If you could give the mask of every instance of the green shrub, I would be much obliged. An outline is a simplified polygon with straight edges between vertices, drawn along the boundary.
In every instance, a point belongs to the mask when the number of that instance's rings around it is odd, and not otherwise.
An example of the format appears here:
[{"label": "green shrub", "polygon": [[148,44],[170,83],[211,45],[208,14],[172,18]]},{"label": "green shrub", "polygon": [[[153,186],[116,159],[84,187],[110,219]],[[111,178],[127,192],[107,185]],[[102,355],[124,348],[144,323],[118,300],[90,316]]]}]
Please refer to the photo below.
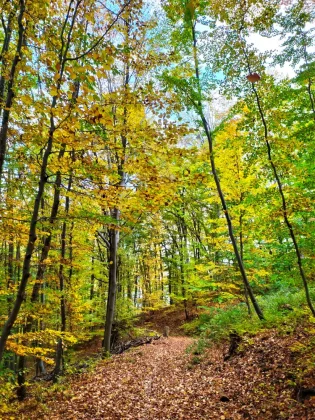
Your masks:
[{"label": "green shrub", "polygon": [[[265,319],[261,322],[253,311],[252,316],[248,315],[246,304],[242,303],[227,306],[223,308],[210,308],[208,312],[200,316],[198,320],[194,320],[193,323],[187,324],[184,330],[199,332],[202,337],[216,341],[227,338],[232,330],[236,331],[239,335],[248,334],[254,334],[265,329],[274,328],[278,328],[287,332],[294,329],[297,323],[300,323],[301,319],[306,317],[315,322],[306,303],[304,290],[299,290],[286,288],[282,288],[275,293],[262,296],[257,299],[264,313]],[[315,299],[315,289],[309,291],[314,302]]]}]

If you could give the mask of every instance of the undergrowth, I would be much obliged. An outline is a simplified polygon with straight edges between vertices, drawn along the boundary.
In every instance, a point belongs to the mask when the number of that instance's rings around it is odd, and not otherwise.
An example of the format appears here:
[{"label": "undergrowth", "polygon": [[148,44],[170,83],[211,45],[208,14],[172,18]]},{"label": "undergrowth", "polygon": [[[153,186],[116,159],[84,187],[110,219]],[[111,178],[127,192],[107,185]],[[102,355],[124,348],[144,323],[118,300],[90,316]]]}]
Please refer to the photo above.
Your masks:
[{"label": "undergrowth", "polygon": [[8,413],[10,408],[9,405],[11,399],[14,398],[15,394],[14,393],[16,385],[16,379],[12,371],[0,367],[0,414],[4,414]]},{"label": "undergrowth", "polygon": [[[300,291],[287,289],[283,289],[275,293],[258,298],[259,303],[264,313],[265,320],[260,321],[254,312],[249,316],[247,306],[243,303],[241,303],[223,308],[210,308],[196,319],[191,322],[186,324],[183,328],[186,333],[199,335],[202,342],[205,340],[220,341],[227,338],[232,330],[241,336],[245,334],[254,335],[264,330],[274,328],[278,328],[280,332],[283,331],[287,334],[293,331],[296,325],[301,322],[301,318],[308,318],[309,321],[315,323],[315,318],[311,316],[310,311],[305,302],[305,296],[304,291]],[[311,289],[310,293],[313,300],[315,299],[315,289]]]}]

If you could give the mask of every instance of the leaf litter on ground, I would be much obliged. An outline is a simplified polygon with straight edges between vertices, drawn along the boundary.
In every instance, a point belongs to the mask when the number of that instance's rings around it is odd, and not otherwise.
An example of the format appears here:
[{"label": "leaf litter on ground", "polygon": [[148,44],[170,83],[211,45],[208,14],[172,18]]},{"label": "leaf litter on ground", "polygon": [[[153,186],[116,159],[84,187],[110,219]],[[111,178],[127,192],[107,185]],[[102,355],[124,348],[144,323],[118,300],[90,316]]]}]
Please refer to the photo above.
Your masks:
[{"label": "leaf litter on ground", "polygon": [[237,420],[242,419],[265,420],[291,419],[304,420],[315,420],[315,397],[311,395],[301,401],[298,397],[299,390],[315,388],[314,363],[314,338],[302,329],[293,335],[281,334],[273,330],[262,333],[252,338],[244,337],[236,354],[224,362],[227,345],[214,345],[202,354],[197,356],[185,350],[195,342],[191,338],[183,337],[162,338],[147,345],[131,349],[124,353],[100,362],[93,372],[71,376],[66,390],[57,392],[53,399],[50,395],[46,402],[37,402],[34,397],[25,402],[16,419],[84,419],[89,420],[108,419],[112,420],[133,419],[154,420],[165,419],[196,419]]}]

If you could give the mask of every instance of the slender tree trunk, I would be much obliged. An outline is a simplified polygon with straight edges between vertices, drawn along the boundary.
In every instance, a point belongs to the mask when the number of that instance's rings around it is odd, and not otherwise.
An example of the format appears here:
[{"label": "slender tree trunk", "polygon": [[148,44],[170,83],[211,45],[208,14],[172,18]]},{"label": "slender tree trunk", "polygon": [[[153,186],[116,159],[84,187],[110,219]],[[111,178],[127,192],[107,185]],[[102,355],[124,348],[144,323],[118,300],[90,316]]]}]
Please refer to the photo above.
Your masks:
[{"label": "slender tree trunk", "polygon": [[160,247],[159,253],[160,271],[161,288],[162,296],[162,300],[164,303],[164,270],[163,261],[162,250]]},{"label": "slender tree trunk", "polygon": [[37,239],[36,230],[39,211],[40,200],[43,195],[46,182],[47,182],[46,171],[48,163],[48,158],[52,149],[54,129],[53,117],[51,117],[51,125],[49,137],[42,162],[39,185],[35,199],[29,232],[29,239],[26,248],[22,272],[22,277],[14,305],[9,317],[4,326],[0,340],[0,361],[1,361],[7,339],[10,333],[18,314],[23,301],[25,300],[25,291],[30,275],[31,260],[33,253],[36,240]]},{"label": "slender tree trunk", "polygon": [[[44,192],[47,181],[47,170],[49,157],[52,151],[54,136],[56,130],[53,112],[57,104],[58,94],[60,90],[63,77],[67,54],[70,46],[71,36],[76,18],[77,14],[77,10],[80,3],[81,2],[77,1],[73,14],[66,43],[62,37],[62,44],[59,56],[59,65],[60,63],[59,77],[56,86],[57,94],[52,99],[51,108],[49,133],[42,160],[37,193],[36,194],[31,219],[28,238],[23,265],[22,273],[22,277],[17,294],[13,308],[5,324],[4,325],[0,339],[0,362],[1,362],[8,337],[15,322],[22,304],[26,297],[25,294],[26,288],[30,275],[31,262],[36,240],[37,240],[37,227],[40,205]],[[64,30],[69,19],[70,11],[69,7],[63,28]],[[21,16],[21,25],[22,23],[23,13]],[[20,1],[24,4],[23,0]]]},{"label": "slender tree trunk", "polygon": [[9,295],[7,299],[8,307],[8,313],[10,313],[11,309],[12,298],[11,294],[13,290],[14,280],[14,268],[13,264],[14,254],[14,248],[13,237],[11,234],[8,246],[8,258],[7,265],[8,263],[7,272],[7,288]]},{"label": "slender tree trunk", "polygon": [[[61,332],[66,332],[66,313],[65,296],[64,289],[65,285],[64,272],[64,261],[66,257],[66,243],[67,223],[65,219],[62,226],[61,241],[61,262],[59,268],[59,289],[61,294],[60,301]],[[63,371],[63,342],[62,338],[59,338],[58,341],[55,360],[56,361],[55,366],[53,373],[53,381],[56,382],[58,378]],[[66,196],[65,203],[65,211],[67,217],[69,213],[70,204],[70,200],[68,196]],[[70,175],[68,183],[67,192],[71,192],[72,180],[72,175]]]},{"label": "slender tree trunk", "polygon": [[[240,226],[240,233],[239,237],[240,247],[240,251],[242,262],[243,260],[244,249],[243,238],[243,212],[241,209],[240,214],[239,220]],[[247,306],[248,312],[249,315],[253,315],[252,314],[250,303],[249,301],[247,288],[245,286],[244,290],[245,300]],[[242,195],[241,198],[240,202],[242,203]]]},{"label": "slender tree trunk", "polygon": [[[40,290],[42,286],[46,265],[45,261],[47,258],[49,253],[52,235],[51,231],[45,239],[42,249],[35,282],[33,288],[31,298],[31,304],[35,304],[39,300]],[[61,177],[59,172],[56,178],[54,196],[52,208],[49,222],[53,224],[55,220],[58,213],[59,204],[60,200],[60,193]],[[26,389],[21,389],[25,387],[25,368],[26,356],[20,356],[19,361],[19,365],[18,382],[19,386],[17,391],[20,399],[26,395]],[[24,333],[29,333],[32,329],[32,316],[28,315],[26,325],[24,329]]]},{"label": "slender tree trunk", "polygon": [[[94,286],[95,278],[94,267],[94,263],[95,259],[93,255],[92,257],[91,268],[91,276],[90,293],[90,300],[92,301],[94,297]],[[91,314],[92,312],[92,308],[90,312]]]},{"label": "slender tree trunk", "polygon": [[[312,78],[310,77],[308,77],[307,82],[307,90],[310,102],[311,109],[313,113],[313,117],[315,120],[315,103],[314,94],[312,88],[313,83],[312,82]],[[306,39],[304,45],[303,50],[305,63],[307,67],[309,67],[309,63],[308,56],[306,48]]]},{"label": "slender tree trunk", "polygon": [[[112,216],[114,219],[117,227],[111,228],[109,230],[109,281],[106,314],[105,327],[103,345],[103,357],[107,357],[110,353],[111,347],[111,341],[112,327],[114,319],[115,311],[117,287],[118,259],[117,252],[118,251],[119,237],[118,223],[120,218],[120,213],[119,209],[115,207],[112,211]],[[120,179],[116,186],[119,188],[125,186],[125,179],[124,166],[126,158],[127,136],[127,108],[123,107],[123,129],[120,136],[121,157],[115,150],[115,163],[118,169],[118,175]],[[130,72],[129,59],[128,52],[125,57],[124,82],[125,95],[128,93],[130,78]],[[124,23],[126,27],[126,34],[125,45],[128,46],[130,20],[126,19]],[[114,113],[114,126],[117,120],[115,110]]]},{"label": "slender tree trunk", "polygon": [[137,309],[138,305],[138,300],[137,302],[138,296],[138,275],[135,275],[135,279],[134,282],[135,286],[134,291],[134,305]]},{"label": "slender tree trunk", "polygon": [[281,180],[274,162],[273,163],[271,147],[269,140],[267,124],[266,121],[257,90],[252,82],[252,88],[256,99],[257,105],[261,119],[264,129],[264,136],[267,149],[268,157],[269,162],[272,169],[273,174],[277,184],[282,203],[282,213],[284,221],[289,231],[290,236],[292,240],[296,256],[300,274],[304,288],[307,303],[311,312],[314,317],[315,315],[315,310],[313,305],[311,299],[309,291],[308,282],[304,270],[302,262],[302,257],[293,227],[289,219],[288,214],[288,209],[286,199],[285,197]]},{"label": "slender tree trunk", "polygon": [[0,60],[1,58],[1,66],[0,87],[0,116],[2,115],[2,111],[4,107],[4,102],[5,80],[5,71],[7,63],[6,60],[6,55],[9,50],[12,32],[12,21],[14,16],[14,12],[10,11],[8,18],[6,26],[4,23],[4,19],[2,20],[3,24],[4,34],[4,38],[1,53]]},{"label": "slender tree trunk", "polygon": [[[70,266],[68,276],[68,289],[71,290],[72,286],[73,266],[73,240],[74,222],[72,222],[70,227],[69,240],[69,247],[68,245],[69,251],[69,260]],[[73,323],[72,312],[69,308],[67,316],[68,318],[68,328],[70,332],[73,332]]]},{"label": "slender tree trunk", "polygon": [[[6,97],[5,106],[3,110],[1,127],[0,134],[0,187],[1,185],[1,180],[3,172],[3,167],[6,155],[7,141],[7,135],[8,131],[10,114],[14,96],[14,91],[13,89],[16,76],[17,67],[22,58],[23,46],[25,43],[25,31],[26,29],[23,25],[23,20],[25,12],[25,4],[24,0],[19,0],[20,7],[18,19],[18,37],[16,50],[9,75],[7,96]],[[8,43],[10,40],[11,35],[9,31],[8,36]]]},{"label": "slender tree trunk", "polygon": [[173,294],[173,279],[172,264],[170,260],[170,253],[167,252],[167,247],[166,244],[164,248],[165,250],[165,256],[167,259],[168,278],[168,288],[169,302],[171,306],[173,303],[172,292]]},{"label": "slender tree trunk", "polygon": [[[315,310],[312,303],[309,291],[308,283],[304,271],[301,254],[294,230],[288,216],[287,202],[284,193],[282,183],[275,164],[272,158],[272,151],[269,139],[268,127],[263,109],[261,103],[259,95],[254,83],[251,83],[252,88],[263,127],[264,131],[264,138],[267,149],[268,158],[274,178],[276,182],[281,199],[282,205],[282,213],[284,221],[289,231],[289,234],[292,240],[295,252],[297,258],[297,262],[305,293],[307,303],[313,316],[315,316]],[[252,73],[249,58],[246,49],[246,41],[242,37],[241,33],[239,33],[239,38],[243,46],[244,56],[246,60],[247,68],[250,74]],[[315,113],[312,92],[309,91],[310,100],[313,113]],[[311,87],[309,79],[309,90]],[[307,56],[304,57],[307,63]],[[306,55],[306,50],[304,52]]]},{"label": "slender tree trunk", "polygon": [[[43,281],[46,268],[45,260],[47,259],[49,254],[52,237],[52,232],[48,232],[50,233],[45,237],[43,247],[42,247],[40,259],[36,277],[36,281],[33,288],[31,298],[31,302],[34,303],[38,301],[40,289]],[[59,171],[56,177],[54,188],[54,194],[53,203],[49,220],[52,227],[57,217],[60,201],[60,196],[61,176]]]},{"label": "slender tree trunk", "polygon": [[[117,254],[119,239],[119,232],[116,228],[111,228],[109,232],[109,281],[107,302],[105,327],[103,349],[103,356],[106,357],[110,354],[111,346],[111,340],[112,326],[114,318],[115,310],[115,306],[117,287]],[[114,218],[117,222],[119,219],[119,210],[114,208],[113,215]]]},{"label": "slender tree trunk", "polygon": [[182,295],[186,322],[189,318],[188,309],[187,309],[186,286],[186,269],[185,265],[187,261],[184,254],[188,253],[187,252],[187,228],[183,217],[178,216],[179,220],[178,223],[178,230],[180,234],[179,241],[180,245],[178,247],[180,266],[181,293]]},{"label": "slender tree trunk", "polygon": [[225,217],[227,222],[230,239],[231,240],[235,256],[237,261],[244,285],[248,292],[251,301],[258,317],[262,320],[264,319],[263,313],[255,297],[251,286],[247,277],[245,269],[238,247],[236,239],[234,234],[232,222],[225,199],[221,186],[221,184],[216,169],[213,146],[213,140],[211,131],[204,115],[201,99],[200,79],[199,72],[199,67],[197,53],[197,41],[195,28],[195,24],[192,20],[191,25],[193,41],[193,51],[194,55],[196,79],[197,79],[199,92],[199,98],[196,110],[201,119],[205,134],[207,138],[208,142],[210,158],[211,167],[214,179]]}]

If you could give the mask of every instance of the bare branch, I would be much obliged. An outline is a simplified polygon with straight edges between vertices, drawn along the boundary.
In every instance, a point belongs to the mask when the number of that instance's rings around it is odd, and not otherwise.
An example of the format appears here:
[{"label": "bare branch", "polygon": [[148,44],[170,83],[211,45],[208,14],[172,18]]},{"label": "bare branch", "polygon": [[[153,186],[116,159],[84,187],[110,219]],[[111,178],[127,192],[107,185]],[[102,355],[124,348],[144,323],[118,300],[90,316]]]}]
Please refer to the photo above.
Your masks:
[{"label": "bare branch", "polygon": [[75,61],[80,59],[92,52],[102,41],[118,20],[127,7],[132,1],[133,0],[128,0],[125,4],[121,9],[119,13],[117,14],[115,18],[107,28],[105,32],[103,34],[88,50],[81,54],[75,57],[67,57],[66,56],[65,61]]}]

